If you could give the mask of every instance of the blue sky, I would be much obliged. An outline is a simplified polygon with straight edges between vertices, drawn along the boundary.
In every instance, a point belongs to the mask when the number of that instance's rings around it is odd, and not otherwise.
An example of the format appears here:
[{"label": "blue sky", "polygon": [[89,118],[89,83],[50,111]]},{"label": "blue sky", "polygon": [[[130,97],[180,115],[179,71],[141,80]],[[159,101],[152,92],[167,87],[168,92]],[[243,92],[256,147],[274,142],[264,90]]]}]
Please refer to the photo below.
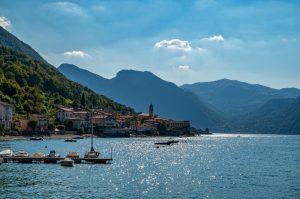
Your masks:
[{"label": "blue sky", "polygon": [[209,81],[225,78],[266,85],[276,88],[289,87],[300,87],[300,1],[294,0],[277,1],[247,0],[226,0],[220,1],[216,0],[174,1],[163,0],[127,1],[53,1],[33,0],[21,1],[1,0],[0,9],[0,24],[8,30],[37,50],[47,61],[57,67],[62,63],[72,63],[105,77],[112,78],[119,70],[126,69],[145,70],[150,71],[162,78],[180,85],[186,83]]}]

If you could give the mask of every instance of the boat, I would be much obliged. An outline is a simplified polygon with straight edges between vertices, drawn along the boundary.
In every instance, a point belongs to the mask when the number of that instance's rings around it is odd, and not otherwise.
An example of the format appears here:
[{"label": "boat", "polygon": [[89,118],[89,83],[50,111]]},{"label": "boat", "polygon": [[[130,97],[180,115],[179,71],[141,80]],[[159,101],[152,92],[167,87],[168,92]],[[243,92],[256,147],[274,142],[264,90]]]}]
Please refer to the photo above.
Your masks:
[{"label": "boat", "polygon": [[69,152],[67,156],[65,157],[73,159],[75,163],[81,163],[81,159],[79,159],[79,154],[76,152]]},{"label": "boat", "polygon": [[72,167],[74,164],[74,160],[73,160],[70,158],[66,158],[68,157],[64,158],[64,159],[60,161],[61,166],[63,166]]},{"label": "boat", "polygon": [[[95,150],[93,144],[93,136],[94,138],[93,133],[93,125],[92,120],[90,120],[91,126],[91,146],[90,151],[87,152],[84,156],[84,158],[98,158],[100,154],[100,152]],[[91,112],[91,117],[92,119],[93,112]]]},{"label": "boat", "polygon": [[0,157],[6,157],[13,156],[13,151],[11,149],[7,149],[0,152]]},{"label": "boat", "polygon": [[33,153],[31,156],[31,157],[36,158],[42,158],[46,156],[44,154],[40,152],[35,152],[37,153]]},{"label": "boat", "polygon": [[57,158],[61,156],[55,152],[57,151],[54,150],[51,150],[48,156],[47,157],[53,158]]},{"label": "boat", "polygon": [[78,137],[73,137],[73,139],[84,139],[84,137],[80,136],[76,136]]},{"label": "boat", "polygon": [[20,151],[16,152],[14,156],[17,157],[29,157],[29,156],[28,152],[24,151]]},{"label": "boat", "polygon": [[77,142],[77,140],[73,139],[67,139],[63,142]]},{"label": "boat", "polygon": [[100,152],[96,151],[89,151],[85,154],[84,158],[98,158],[100,154]]},{"label": "boat", "polygon": [[49,154],[47,156],[46,155],[44,159],[44,163],[57,163],[58,159],[56,159],[60,157],[59,153],[58,155],[55,150],[51,150]]},{"label": "boat", "polygon": [[168,142],[172,144],[175,144],[180,142],[177,140],[169,140]]},{"label": "boat", "polygon": [[70,158],[75,159],[79,158],[79,156],[77,152],[69,152],[67,156],[67,158]]},{"label": "boat", "polygon": [[39,141],[44,139],[41,137],[33,137],[29,139],[32,140]]},{"label": "boat", "polygon": [[1,145],[0,148],[7,148],[7,149],[12,147],[8,145]]},{"label": "boat", "polygon": [[154,144],[159,145],[168,145],[175,144],[179,142],[178,140],[168,140],[170,141],[162,142],[157,142]]}]

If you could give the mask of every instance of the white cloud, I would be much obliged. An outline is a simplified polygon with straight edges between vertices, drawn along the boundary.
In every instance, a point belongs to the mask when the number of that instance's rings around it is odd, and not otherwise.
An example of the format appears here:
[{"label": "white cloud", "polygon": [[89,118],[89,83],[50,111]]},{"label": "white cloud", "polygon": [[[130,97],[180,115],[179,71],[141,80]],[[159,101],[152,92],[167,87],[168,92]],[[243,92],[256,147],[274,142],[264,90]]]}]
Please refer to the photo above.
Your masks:
[{"label": "white cloud", "polygon": [[0,26],[1,26],[6,29],[10,27],[11,25],[11,24],[10,20],[3,16],[0,16]]},{"label": "white cloud", "polygon": [[106,7],[102,5],[93,5],[92,8],[93,10],[99,13],[102,13],[107,11],[107,7]]},{"label": "white cloud", "polygon": [[203,38],[206,40],[211,41],[224,41],[225,40],[223,36],[221,35],[215,35],[207,38]]},{"label": "white cloud", "polygon": [[189,65],[179,65],[178,68],[179,70],[183,71],[187,71],[191,68],[190,67]]},{"label": "white cloud", "polygon": [[71,51],[67,52],[64,52],[65,57],[66,56],[73,57],[77,57],[82,58],[88,56],[88,54],[82,51]]},{"label": "white cloud", "polygon": [[158,41],[155,45],[156,48],[165,48],[177,50],[187,51],[191,51],[192,49],[192,48],[189,43],[190,42],[182,40],[176,39],[173,39],[169,40],[163,40],[159,42]]},{"label": "white cloud", "polygon": [[67,14],[80,16],[84,17],[88,15],[86,13],[78,4],[66,1],[60,1],[58,2],[50,3],[49,6],[54,9],[65,13]]}]

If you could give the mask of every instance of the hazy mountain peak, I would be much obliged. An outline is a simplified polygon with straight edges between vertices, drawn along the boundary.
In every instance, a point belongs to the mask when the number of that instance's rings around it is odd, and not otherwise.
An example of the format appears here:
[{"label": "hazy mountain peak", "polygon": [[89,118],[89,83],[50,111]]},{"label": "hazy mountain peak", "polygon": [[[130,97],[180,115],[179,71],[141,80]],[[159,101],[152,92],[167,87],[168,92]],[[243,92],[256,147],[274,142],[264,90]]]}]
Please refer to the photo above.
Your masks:
[{"label": "hazy mountain peak", "polygon": [[140,71],[129,69],[125,69],[120,71],[116,74],[116,78],[125,77],[129,76],[130,77],[142,76],[145,77],[158,77],[156,76],[152,73],[148,71]]}]

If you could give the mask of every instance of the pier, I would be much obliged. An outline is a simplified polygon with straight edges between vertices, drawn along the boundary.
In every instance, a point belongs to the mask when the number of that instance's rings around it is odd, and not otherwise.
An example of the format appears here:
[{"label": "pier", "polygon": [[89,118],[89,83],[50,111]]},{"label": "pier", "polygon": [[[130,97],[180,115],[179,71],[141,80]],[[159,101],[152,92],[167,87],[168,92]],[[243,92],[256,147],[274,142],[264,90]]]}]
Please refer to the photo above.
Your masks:
[{"label": "pier", "polygon": [[[4,163],[43,163],[48,164],[46,163],[53,164],[58,163],[65,158],[61,157],[16,157],[12,156],[10,157],[2,157],[3,164]],[[112,158],[71,158],[73,159],[75,164],[85,163],[100,164],[109,164],[112,162]]]}]

